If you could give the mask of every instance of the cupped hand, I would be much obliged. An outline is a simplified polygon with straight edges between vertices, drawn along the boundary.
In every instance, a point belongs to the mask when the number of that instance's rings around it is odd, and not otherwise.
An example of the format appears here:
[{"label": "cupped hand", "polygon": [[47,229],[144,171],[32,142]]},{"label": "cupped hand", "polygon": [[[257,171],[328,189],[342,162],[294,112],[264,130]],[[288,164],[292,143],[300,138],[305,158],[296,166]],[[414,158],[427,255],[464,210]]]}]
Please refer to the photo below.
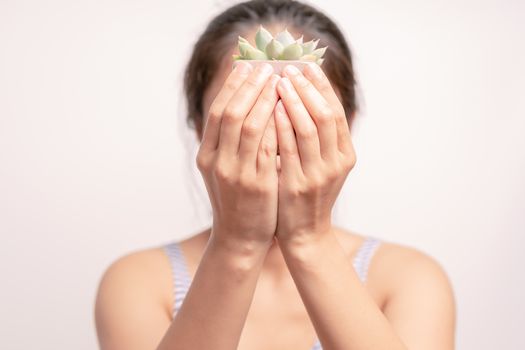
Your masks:
[{"label": "cupped hand", "polygon": [[280,78],[267,63],[254,68],[246,62],[240,62],[227,78],[210,107],[202,139],[196,160],[197,166],[203,177],[213,210],[212,238],[232,246],[247,245],[271,245],[277,225],[278,177],[276,166],[277,140],[273,114],[278,98],[276,86]]},{"label": "cupped hand", "polygon": [[302,243],[312,241],[331,231],[331,214],[333,206],[348,174],[355,164],[356,158],[344,109],[328,79],[318,64],[309,64],[304,70],[304,74],[295,67],[288,65],[283,72],[283,76],[277,87],[280,99],[275,108],[275,117],[279,148],[281,168],[278,181],[279,190],[278,197],[278,218],[276,235],[280,245],[290,243]]}]

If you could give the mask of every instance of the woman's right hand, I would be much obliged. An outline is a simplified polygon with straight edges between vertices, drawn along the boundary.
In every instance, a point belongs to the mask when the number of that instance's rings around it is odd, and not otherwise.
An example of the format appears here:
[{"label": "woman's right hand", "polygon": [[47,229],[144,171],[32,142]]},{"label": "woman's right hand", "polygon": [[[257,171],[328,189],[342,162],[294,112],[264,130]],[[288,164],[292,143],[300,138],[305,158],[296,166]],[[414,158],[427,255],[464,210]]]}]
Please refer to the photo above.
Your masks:
[{"label": "woman's right hand", "polygon": [[228,76],[210,107],[201,143],[196,160],[197,166],[204,180],[213,210],[213,222],[211,238],[228,246],[242,251],[246,248],[268,247],[273,242],[277,221],[278,185],[278,176],[276,164],[277,148],[277,140],[273,112],[278,100],[276,86],[281,76],[273,74],[273,69],[269,64],[258,65],[255,69],[249,63],[241,61]]}]

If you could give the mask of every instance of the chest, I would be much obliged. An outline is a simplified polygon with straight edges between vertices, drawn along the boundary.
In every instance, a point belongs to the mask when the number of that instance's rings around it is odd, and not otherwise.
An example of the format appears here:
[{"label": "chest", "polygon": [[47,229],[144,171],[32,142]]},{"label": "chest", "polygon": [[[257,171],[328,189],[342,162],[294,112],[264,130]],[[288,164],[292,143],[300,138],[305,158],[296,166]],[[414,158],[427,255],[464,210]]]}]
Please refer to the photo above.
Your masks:
[{"label": "chest", "polygon": [[292,349],[297,350],[311,350],[317,341],[317,335],[305,309],[302,305],[289,305],[278,307],[279,303],[271,307],[260,305],[255,301],[249,311],[247,317],[239,342],[238,350],[288,350]]}]

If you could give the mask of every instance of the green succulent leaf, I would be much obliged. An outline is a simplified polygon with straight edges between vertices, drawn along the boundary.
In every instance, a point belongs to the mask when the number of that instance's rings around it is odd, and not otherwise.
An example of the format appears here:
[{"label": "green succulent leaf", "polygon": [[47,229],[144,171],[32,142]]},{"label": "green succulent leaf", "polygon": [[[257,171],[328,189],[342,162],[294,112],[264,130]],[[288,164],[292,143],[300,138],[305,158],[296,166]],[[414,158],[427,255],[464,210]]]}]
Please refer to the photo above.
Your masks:
[{"label": "green succulent leaf", "polygon": [[240,54],[242,57],[246,56],[246,52],[250,49],[255,49],[247,42],[241,41],[240,40],[238,45]]},{"label": "green succulent leaf", "polygon": [[258,49],[264,52],[268,44],[273,38],[273,37],[269,31],[268,31],[261,25],[255,36],[256,45]]},{"label": "green succulent leaf", "polygon": [[321,48],[314,50],[311,54],[316,56],[317,58],[321,58],[324,54],[327,48],[328,47],[325,47]]},{"label": "green succulent leaf", "polygon": [[313,52],[317,46],[319,41],[319,39],[315,40],[311,40],[303,44],[303,50],[304,54],[309,54]]},{"label": "green succulent leaf", "polygon": [[285,47],[286,47],[294,43],[296,41],[295,40],[291,34],[285,28],[285,30],[277,34],[275,38],[278,41]]},{"label": "green succulent leaf", "polygon": [[303,61],[314,62],[321,65],[325,59],[322,58],[326,51],[327,47],[316,49],[320,39],[304,42],[304,35],[296,40],[292,36],[287,29],[279,33],[274,38],[270,32],[261,25],[255,35],[255,48],[249,42],[249,41],[241,36],[238,36],[238,41],[239,55],[232,55],[232,60],[299,60]]},{"label": "green succulent leaf", "polygon": [[274,39],[272,39],[268,45],[266,47],[266,53],[269,59],[277,59],[280,57],[284,50],[284,46],[278,41]]},{"label": "green succulent leaf", "polygon": [[290,60],[296,60],[300,58],[303,54],[303,50],[301,45],[297,43],[292,43],[292,44],[284,48],[284,50],[281,55],[280,57],[281,59]]},{"label": "green succulent leaf", "polygon": [[318,59],[318,57],[314,55],[310,54],[308,54],[300,57],[300,60],[303,61],[307,61],[316,62]]},{"label": "green succulent leaf", "polygon": [[246,59],[253,60],[267,60],[268,58],[265,53],[257,49],[250,46],[250,48],[248,48],[245,55],[243,55]]}]

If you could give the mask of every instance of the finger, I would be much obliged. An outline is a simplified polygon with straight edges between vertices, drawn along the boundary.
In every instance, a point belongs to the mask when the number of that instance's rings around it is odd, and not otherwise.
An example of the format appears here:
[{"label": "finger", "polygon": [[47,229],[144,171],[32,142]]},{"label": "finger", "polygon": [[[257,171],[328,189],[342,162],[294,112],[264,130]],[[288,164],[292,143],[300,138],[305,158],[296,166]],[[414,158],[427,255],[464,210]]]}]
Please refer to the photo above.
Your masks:
[{"label": "finger", "polygon": [[326,160],[334,160],[338,155],[337,132],[336,127],[335,116],[332,108],[324,97],[308,79],[300,72],[298,68],[292,65],[287,65],[283,71],[284,75],[288,77],[294,86],[297,92],[309,113],[312,117],[317,127],[319,138],[321,156]]},{"label": "finger", "polygon": [[289,177],[294,176],[301,170],[301,162],[293,126],[290,120],[290,118],[281,100],[279,100],[275,108],[275,120],[281,167],[281,173],[285,176]]},{"label": "finger", "polygon": [[287,113],[290,117],[291,122],[296,135],[297,144],[303,170],[309,168],[316,166],[321,158],[320,151],[319,139],[316,126],[303,103],[289,79],[283,76],[278,85],[278,92],[280,96]]},{"label": "finger", "polygon": [[352,151],[351,138],[349,127],[344,108],[343,108],[339,99],[329,80],[320,66],[315,63],[309,63],[304,70],[304,74],[317,89],[325,98],[331,106],[338,106],[335,117],[336,121],[337,135],[338,147],[341,152],[348,155]]},{"label": "finger", "polygon": [[272,110],[262,138],[259,145],[258,149],[257,158],[257,173],[258,173],[264,176],[273,173],[277,173],[277,164],[276,160],[277,154],[277,138],[274,114],[273,113],[275,106],[272,106]]},{"label": "finger", "polygon": [[279,96],[276,90],[277,83],[280,79],[279,75],[273,74],[266,84],[263,90],[245,120],[242,126],[240,143],[239,148],[239,159],[244,164],[252,164],[254,169],[257,167],[257,154],[262,139]]},{"label": "finger", "polygon": [[253,69],[251,65],[245,62],[239,62],[226,79],[221,89],[214,99],[209,109],[207,118],[200,147],[201,151],[214,151],[218,146],[221,121],[224,109],[230,99],[247,78]]},{"label": "finger", "polygon": [[257,99],[264,87],[267,81],[273,72],[273,67],[266,63],[257,66],[254,70],[242,84],[240,88],[236,91],[224,109],[222,122],[220,127],[219,144],[218,149],[220,153],[228,156],[237,155],[239,150],[240,136],[242,126],[246,117],[254,105]]}]

